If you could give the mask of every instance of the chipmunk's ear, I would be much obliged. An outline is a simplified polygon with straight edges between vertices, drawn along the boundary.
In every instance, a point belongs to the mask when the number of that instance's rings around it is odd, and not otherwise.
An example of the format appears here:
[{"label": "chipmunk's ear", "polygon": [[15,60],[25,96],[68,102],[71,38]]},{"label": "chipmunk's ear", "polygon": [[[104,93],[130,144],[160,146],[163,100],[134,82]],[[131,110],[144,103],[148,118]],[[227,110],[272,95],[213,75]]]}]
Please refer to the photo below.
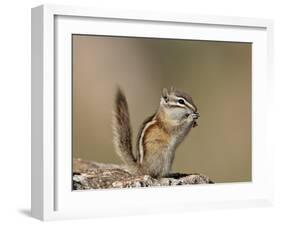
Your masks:
[{"label": "chipmunk's ear", "polygon": [[174,87],[172,86],[171,85],[170,91],[173,92],[175,91]]},{"label": "chipmunk's ear", "polygon": [[167,89],[165,88],[163,88],[162,93],[162,98],[167,102],[168,101],[168,97],[169,93]]},{"label": "chipmunk's ear", "polygon": [[165,88],[163,88],[162,93],[163,98],[164,97],[168,96],[169,93],[167,89]]}]

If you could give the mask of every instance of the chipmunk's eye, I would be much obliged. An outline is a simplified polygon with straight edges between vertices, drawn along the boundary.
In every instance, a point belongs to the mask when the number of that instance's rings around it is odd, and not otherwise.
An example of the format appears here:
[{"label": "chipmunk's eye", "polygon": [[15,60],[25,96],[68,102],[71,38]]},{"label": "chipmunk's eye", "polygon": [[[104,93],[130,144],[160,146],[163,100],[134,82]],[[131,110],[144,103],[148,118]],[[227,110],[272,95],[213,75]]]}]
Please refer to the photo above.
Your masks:
[{"label": "chipmunk's eye", "polygon": [[167,96],[163,96],[163,97],[166,103],[167,101],[168,103],[168,97]]},{"label": "chipmunk's eye", "polygon": [[179,98],[178,103],[183,105],[185,103],[183,99],[180,99]]}]

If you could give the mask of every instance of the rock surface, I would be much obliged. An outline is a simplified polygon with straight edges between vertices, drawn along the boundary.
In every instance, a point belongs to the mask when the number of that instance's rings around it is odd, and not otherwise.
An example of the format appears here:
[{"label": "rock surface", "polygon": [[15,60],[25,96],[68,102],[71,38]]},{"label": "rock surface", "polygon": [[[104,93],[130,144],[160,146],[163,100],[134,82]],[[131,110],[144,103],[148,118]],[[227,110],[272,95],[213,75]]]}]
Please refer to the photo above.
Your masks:
[{"label": "rock surface", "polygon": [[195,173],[191,174],[175,173],[166,178],[155,179],[148,175],[133,175],[126,171],[124,167],[119,165],[111,164],[106,164],[82,160],[80,159],[73,159],[73,190],[99,189],[102,188],[126,188],[139,187],[162,186],[184,185],[197,184],[208,184],[213,183],[208,177],[200,174]]}]

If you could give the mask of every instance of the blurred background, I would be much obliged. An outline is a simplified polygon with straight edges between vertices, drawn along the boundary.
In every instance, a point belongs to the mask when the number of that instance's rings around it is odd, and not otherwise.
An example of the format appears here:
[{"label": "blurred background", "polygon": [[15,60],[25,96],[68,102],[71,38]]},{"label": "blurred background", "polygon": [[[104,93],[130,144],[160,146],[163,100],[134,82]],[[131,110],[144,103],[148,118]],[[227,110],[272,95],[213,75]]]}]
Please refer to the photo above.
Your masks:
[{"label": "blurred background", "polygon": [[192,96],[201,116],[198,121],[198,127],[194,128],[177,150],[173,167],[173,172],[200,173],[207,175],[215,182],[238,182],[251,181],[251,43],[220,42],[210,41],[177,40],[144,38],[73,35],[73,157],[107,163],[121,163],[114,151],[111,125],[114,96],[118,84],[126,94],[129,107],[133,132],[134,146],[139,127],[144,119],[154,113],[158,108],[162,88],[171,86],[188,93]]}]

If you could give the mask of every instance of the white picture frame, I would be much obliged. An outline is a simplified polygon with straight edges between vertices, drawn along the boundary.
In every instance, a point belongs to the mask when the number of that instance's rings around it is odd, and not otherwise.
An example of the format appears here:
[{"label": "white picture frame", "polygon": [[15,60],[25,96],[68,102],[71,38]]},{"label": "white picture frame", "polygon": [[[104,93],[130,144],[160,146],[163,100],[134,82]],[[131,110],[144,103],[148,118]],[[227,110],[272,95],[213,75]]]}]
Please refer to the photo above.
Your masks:
[{"label": "white picture frame", "polygon": [[[32,9],[32,187],[31,213],[33,217],[43,220],[81,218],[164,212],[172,212],[198,209],[261,206],[271,205],[273,201],[273,180],[271,176],[273,159],[267,138],[270,134],[269,125],[269,120],[272,92],[271,88],[273,83],[272,63],[273,51],[273,21],[265,19],[193,15],[164,13],[106,10],[79,7],[44,5]],[[166,187],[161,187],[145,189],[128,189],[100,190],[81,192],[71,190],[71,124],[69,124],[71,116],[71,45],[69,45],[72,33],[169,38],[173,37],[200,40],[243,41],[253,43],[252,88],[252,166],[252,182],[209,185]],[[257,111],[261,102],[266,112]]]}]

